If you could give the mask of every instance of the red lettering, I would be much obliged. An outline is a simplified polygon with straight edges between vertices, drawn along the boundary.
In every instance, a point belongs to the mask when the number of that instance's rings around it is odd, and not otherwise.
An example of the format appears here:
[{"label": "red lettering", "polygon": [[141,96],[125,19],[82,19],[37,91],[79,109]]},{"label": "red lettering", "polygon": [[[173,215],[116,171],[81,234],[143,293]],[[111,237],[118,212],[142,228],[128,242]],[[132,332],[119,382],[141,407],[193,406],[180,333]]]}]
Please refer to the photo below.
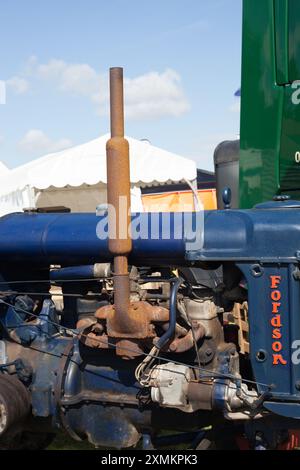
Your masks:
[{"label": "red lettering", "polygon": [[282,338],[282,334],[281,333],[280,328],[274,328],[273,331],[272,338],[275,339],[280,339]]},{"label": "red lettering", "polygon": [[272,305],[272,313],[278,313],[278,310],[281,305],[281,303],[277,302],[273,302]]},{"label": "red lettering", "polygon": [[272,350],[275,352],[280,352],[282,350],[282,346],[281,342],[277,341],[275,342],[273,342],[272,346]]},{"label": "red lettering", "polygon": [[272,291],[271,294],[271,298],[273,301],[277,301],[281,299],[281,292],[278,290],[274,290],[276,291]]},{"label": "red lettering", "polygon": [[273,317],[272,318],[270,321],[271,325],[275,328],[279,328],[282,327],[281,318],[282,317],[278,314]]},{"label": "red lettering", "polygon": [[287,361],[283,358],[282,354],[273,354],[273,365],[277,365],[279,364],[286,365],[287,363]]},{"label": "red lettering", "polygon": [[280,300],[282,296],[279,286],[281,282],[281,276],[277,275],[271,275],[270,278],[270,286],[271,290],[270,295],[272,302],[272,313],[273,315],[270,321],[271,326],[273,327],[272,334],[272,339],[276,341],[272,341],[273,361],[273,365],[286,365],[287,363],[283,356],[280,352],[283,348],[282,342],[280,341],[282,337],[281,327],[283,326],[281,320],[281,314],[280,310],[281,304]]},{"label": "red lettering", "polygon": [[271,285],[271,289],[274,289],[278,287],[281,281],[281,276],[277,275],[272,275],[271,277],[270,275]]}]

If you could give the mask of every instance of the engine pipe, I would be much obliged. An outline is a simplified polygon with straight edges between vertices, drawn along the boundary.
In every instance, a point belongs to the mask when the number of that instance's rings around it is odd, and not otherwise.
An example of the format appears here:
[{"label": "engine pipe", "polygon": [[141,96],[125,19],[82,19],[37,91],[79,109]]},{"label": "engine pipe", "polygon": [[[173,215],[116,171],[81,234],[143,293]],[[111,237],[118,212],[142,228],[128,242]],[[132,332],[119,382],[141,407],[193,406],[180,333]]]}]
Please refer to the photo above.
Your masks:
[{"label": "engine pipe", "polygon": [[117,328],[120,333],[128,331],[128,325],[130,325],[129,311],[130,297],[130,284],[128,268],[128,255],[132,249],[132,241],[129,233],[130,221],[130,180],[129,147],[128,141],[124,137],[124,110],[123,87],[123,69],[118,67],[110,68],[110,104],[111,126],[111,137],[106,146],[107,158],[107,188],[108,210],[109,250],[114,257],[114,270],[113,274],[114,290],[114,302]]},{"label": "engine pipe", "polygon": [[110,267],[110,263],[95,263],[97,264],[88,265],[74,266],[57,269],[50,270],[50,280],[58,283],[61,281],[69,281],[88,279],[98,279],[107,278],[111,276]]},{"label": "engine pipe", "polygon": [[171,287],[170,298],[169,310],[170,314],[169,322],[169,326],[166,332],[160,337],[156,343],[156,347],[159,349],[163,348],[169,340],[173,337],[175,333],[176,323],[176,314],[177,300],[177,296],[178,290],[183,280],[179,277],[180,278],[171,279],[170,282]]},{"label": "engine pipe", "polygon": [[94,265],[84,265],[82,266],[67,267],[65,268],[57,269],[50,271],[50,280],[56,282],[63,281],[71,279],[71,280],[86,279],[94,278]]}]

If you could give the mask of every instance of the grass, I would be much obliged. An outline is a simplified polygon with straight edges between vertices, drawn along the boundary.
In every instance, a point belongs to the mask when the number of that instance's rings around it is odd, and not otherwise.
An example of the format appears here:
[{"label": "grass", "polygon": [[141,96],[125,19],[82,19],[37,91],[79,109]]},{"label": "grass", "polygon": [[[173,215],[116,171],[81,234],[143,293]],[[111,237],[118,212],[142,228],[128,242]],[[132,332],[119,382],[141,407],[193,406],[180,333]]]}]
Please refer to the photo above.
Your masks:
[{"label": "grass", "polygon": [[55,438],[53,442],[48,446],[47,450],[95,450],[94,446],[91,445],[88,441],[78,442],[74,440],[70,437],[67,435],[63,433],[58,433]]}]

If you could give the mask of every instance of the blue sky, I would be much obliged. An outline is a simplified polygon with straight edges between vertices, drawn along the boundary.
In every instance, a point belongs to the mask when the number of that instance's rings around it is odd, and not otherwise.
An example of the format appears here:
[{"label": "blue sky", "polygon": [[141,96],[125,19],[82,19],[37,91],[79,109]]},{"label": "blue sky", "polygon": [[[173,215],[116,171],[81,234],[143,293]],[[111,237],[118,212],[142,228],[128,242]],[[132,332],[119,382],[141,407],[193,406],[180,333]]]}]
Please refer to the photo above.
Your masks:
[{"label": "blue sky", "polygon": [[109,131],[108,102],[108,69],[112,66],[123,66],[126,79],[126,134],[136,138],[147,138],[155,145],[196,160],[200,168],[212,169],[213,149],[221,139],[234,138],[239,134],[239,100],[233,94],[240,85],[242,1],[238,0],[101,0],[0,0],[0,64],[0,79],[6,82],[6,105],[0,105],[0,159],[11,168],[50,152],[85,142]]}]

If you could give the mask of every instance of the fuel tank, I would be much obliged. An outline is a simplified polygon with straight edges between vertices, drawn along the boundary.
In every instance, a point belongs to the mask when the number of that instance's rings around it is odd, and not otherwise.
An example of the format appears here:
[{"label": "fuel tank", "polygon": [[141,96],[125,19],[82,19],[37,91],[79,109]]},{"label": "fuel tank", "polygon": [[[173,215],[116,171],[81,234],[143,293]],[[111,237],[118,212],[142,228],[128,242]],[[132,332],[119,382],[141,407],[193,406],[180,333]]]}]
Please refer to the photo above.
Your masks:
[{"label": "fuel tank", "polygon": [[[136,265],[182,266],[201,261],[284,259],[288,260],[297,259],[300,239],[300,209],[299,202],[285,201],[287,202],[271,202],[264,206],[248,210],[233,210],[207,211],[195,213],[140,213],[132,216],[132,226],[133,248],[129,260]],[[0,263],[21,264],[27,262],[40,267],[49,267],[49,264],[76,265],[109,261],[113,258],[108,249],[107,217],[90,214],[22,214],[17,213],[4,216],[0,220]]]}]

